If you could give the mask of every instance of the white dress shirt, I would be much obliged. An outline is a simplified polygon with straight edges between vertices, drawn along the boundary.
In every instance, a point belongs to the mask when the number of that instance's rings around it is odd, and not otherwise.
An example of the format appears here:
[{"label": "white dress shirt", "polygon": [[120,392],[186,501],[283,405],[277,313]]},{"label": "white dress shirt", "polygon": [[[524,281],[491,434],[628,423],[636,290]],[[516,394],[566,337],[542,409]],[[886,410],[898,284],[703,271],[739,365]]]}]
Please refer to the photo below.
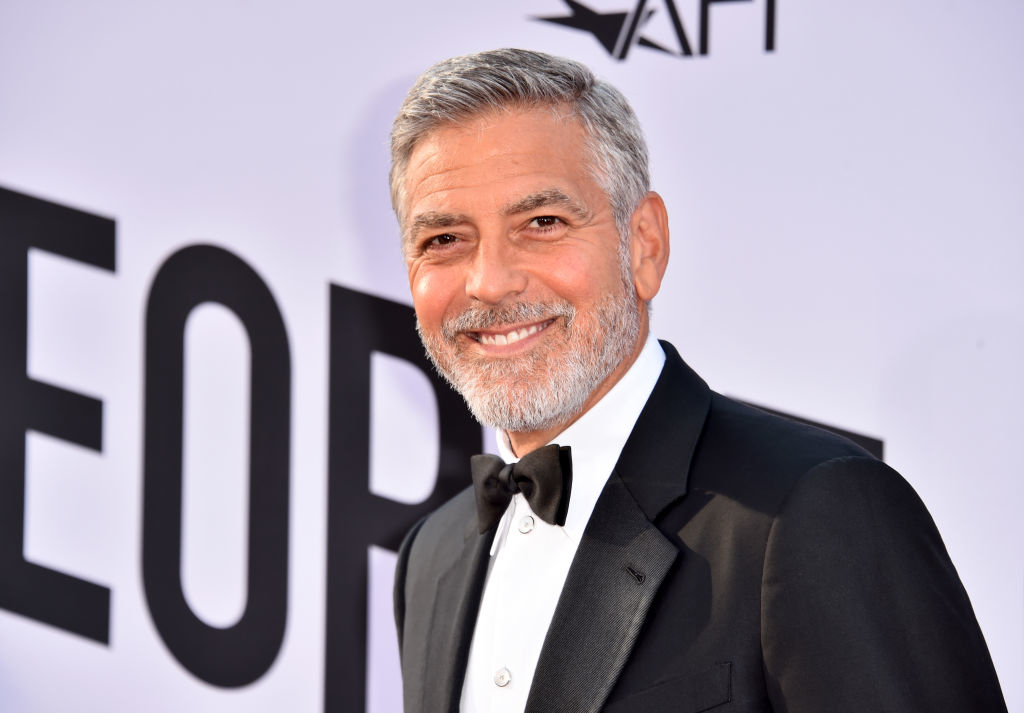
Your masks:
[{"label": "white dress shirt", "polygon": [[[564,527],[548,524],[535,515],[523,495],[516,494],[499,523],[491,551],[492,557],[470,650],[460,707],[462,713],[523,713],[542,646],[569,569],[584,530],[604,486],[635,423],[657,381],[665,360],[664,352],[654,337],[650,335],[636,361],[606,395],[579,419],[550,442],[571,447],[573,474],[569,506]],[[507,462],[517,461],[504,432],[497,432],[499,455]]]}]

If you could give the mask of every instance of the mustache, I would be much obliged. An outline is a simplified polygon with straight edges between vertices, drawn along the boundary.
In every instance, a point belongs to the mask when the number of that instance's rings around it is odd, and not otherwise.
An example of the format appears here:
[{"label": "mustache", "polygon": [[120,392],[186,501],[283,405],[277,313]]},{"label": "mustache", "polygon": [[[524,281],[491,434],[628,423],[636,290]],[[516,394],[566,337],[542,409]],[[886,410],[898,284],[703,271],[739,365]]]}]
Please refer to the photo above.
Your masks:
[{"label": "mustache", "polygon": [[454,340],[459,333],[470,331],[477,331],[498,326],[566,317],[567,326],[571,326],[576,314],[576,309],[568,302],[558,301],[556,302],[518,302],[487,307],[478,305],[469,307],[457,316],[446,319],[442,325],[442,336],[448,341]]}]

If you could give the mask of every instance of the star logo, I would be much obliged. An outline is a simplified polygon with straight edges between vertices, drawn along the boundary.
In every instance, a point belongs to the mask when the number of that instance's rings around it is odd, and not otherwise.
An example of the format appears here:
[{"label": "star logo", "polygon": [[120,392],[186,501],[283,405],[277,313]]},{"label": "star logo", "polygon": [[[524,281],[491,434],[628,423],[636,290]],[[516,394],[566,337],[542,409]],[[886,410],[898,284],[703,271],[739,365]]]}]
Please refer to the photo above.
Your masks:
[{"label": "star logo", "polygon": [[[638,0],[633,10],[605,13],[596,11],[576,0],[563,0],[571,15],[537,17],[533,19],[587,32],[593,35],[611,56],[619,60],[624,60],[633,46],[637,45],[674,56],[689,57],[694,53],[681,16],[673,0],[661,0],[663,13],[674,34],[677,46],[673,48],[667,47],[664,42],[656,41],[643,32],[659,9],[651,6],[658,3],[647,0]],[[700,17],[698,54],[708,55],[709,13],[711,4],[719,2],[748,2],[752,0],[700,0]],[[765,51],[773,52],[775,40],[775,0],[764,0],[766,16]]]},{"label": "star logo", "polygon": [[642,35],[642,31],[657,10],[646,8],[647,0],[639,0],[632,11],[601,13],[595,11],[575,0],[563,0],[573,14],[568,16],[548,17],[537,17],[538,20],[558,24],[591,33],[614,58],[621,60],[625,59],[631,47],[636,44],[670,54],[692,55],[690,45],[673,0],[664,0],[680,45],[679,51],[675,52]]}]

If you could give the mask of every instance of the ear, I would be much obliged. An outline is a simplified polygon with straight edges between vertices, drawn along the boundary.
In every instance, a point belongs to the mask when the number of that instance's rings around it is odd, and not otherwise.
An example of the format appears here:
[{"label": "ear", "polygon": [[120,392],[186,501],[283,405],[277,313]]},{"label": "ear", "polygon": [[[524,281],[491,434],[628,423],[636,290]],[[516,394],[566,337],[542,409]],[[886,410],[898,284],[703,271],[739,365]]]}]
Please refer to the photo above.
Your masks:
[{"label": "ear", "polygon": [[658,292],[666,269],[670,252],[668,218],[664,202],[660,195],[654,192],[649,192],[634,211],[630,224],[630,265],[633,282],[639,298],[644,301],[652,299]]}]

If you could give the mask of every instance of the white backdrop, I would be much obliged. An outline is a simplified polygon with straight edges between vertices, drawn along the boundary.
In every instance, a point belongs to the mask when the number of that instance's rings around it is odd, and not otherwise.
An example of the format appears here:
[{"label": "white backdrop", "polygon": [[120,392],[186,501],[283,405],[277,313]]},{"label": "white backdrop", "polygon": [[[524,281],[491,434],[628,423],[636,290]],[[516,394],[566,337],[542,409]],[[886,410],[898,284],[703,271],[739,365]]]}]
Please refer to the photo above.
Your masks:
[{"label": "white backdrop", "polygon": [[[109,637],[105,644],[0,607],[0,711],[323,711],[325,666],[329,295],[331,285],[410,304],[386,187],[388,129],[402,96],[421,69],[446,56],[498,46],[523,46],[575,57],[621,88],[634,103],[651,145],[655,187],[666,197],[672,222],[673,256],[653,325],[715,389],[732,396],[882,439],[888,460],[913,484],[933,514],[974,605],[1012,711],[1024,712],[1024,527],[1019,449],[1024,355],[1024,43],[1024,5],[1014,0],[865,0],[846,3],[776,0],[775,51],[765,52],[766,0],[709,4],[707,55],[677,56],[635,44],[624,59],[613,58],[590,32],[533,18],[570,15],[562,0],[345,3],[238,0],[131,3],[6,0],[0,7],[0,187],[116,220],[116,267],[107,271],[33,247],[28,256],[27,375],[102,401],[102,448],[96,451],[30,430],[26,435],[24,559],[109,588]],[[164,644],[145,597],[142,574],[144,345],[147,300],[155,275],[174,251],[198,243],[221,246],[255,269],[281,311],[290,346],[291,426],[287,626],[275,663],[253,683],[234,687],[213,686],[186,670]],[[191,314],[186,335],[182,589],[190,608],[212,627],[230,627],[246,606],[248,338],[240,320],[224,306],[206,305]],[[407,503],[423,499],[433,488],[439,424],[425,375],[400,360],[373,356],[370,476],[352,486]],[[395,711],[399,698],[389,600],[391,553],[373,546],[370,560],[367,711]],[[679,51],[664,0],[653,2],[643,37]],[[700,1],[675,0],[687,37],[698,53]],[[636,0],[590,0],[588,7],[602,13],[633,12]],[[397,450],[426,454],[410,472],[392,467]],[[0,393],[0,409],[12,423],[23,404]],[[9,349],[16,335],[0,333],[0,349]],[[0,264],[0,277],[23,268]]]}]

